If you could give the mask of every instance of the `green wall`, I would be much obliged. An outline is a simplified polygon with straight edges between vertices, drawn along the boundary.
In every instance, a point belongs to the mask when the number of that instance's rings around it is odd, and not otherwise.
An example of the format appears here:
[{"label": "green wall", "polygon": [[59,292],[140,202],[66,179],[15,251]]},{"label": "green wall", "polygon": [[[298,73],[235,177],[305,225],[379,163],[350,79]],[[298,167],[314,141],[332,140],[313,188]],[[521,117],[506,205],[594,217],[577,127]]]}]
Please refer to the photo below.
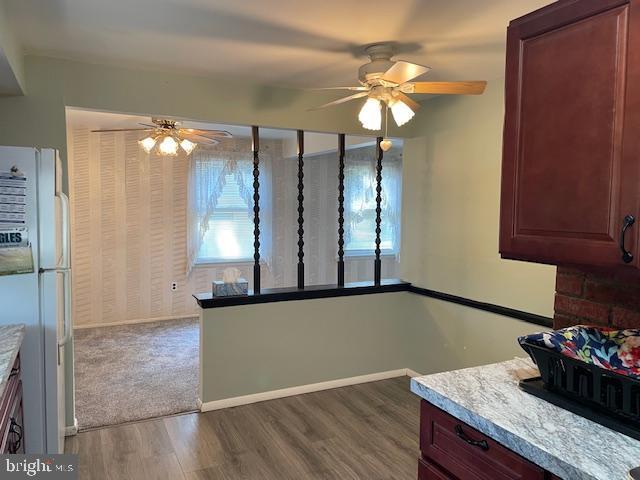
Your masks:
[{"label": "green wall", "polygon": [[22,49],[17,40],[14,33],[10,27],[10,23],[6,14],[6,8],[4,0],[0,0],[0,71],[5,72],[0,77],[0,95],[11,95],[24,93],[26,80],[25,81],[24,62]]},{"label": "green wall", "polygon": [[425,374],[506,360],[525,353],[516,344],[516,336],[539,331],[539,326],[406,292],[392,293],[207,309],[201,311],[201,401],[208,402],[292,387],[406,368]]},{"label": "green wall", "polygon": [[406,347],[407,335],[412,319],[409,298],[412,294],[404,292],[285,302],[210,309],[201,310],[201,401],[206,402],[296,386],[404,368],[410,363],[410,350]]},{"label": "green wall", "polygon": [[401,262],[402,278],[422,287],[552,317],[556,269],[552,266],[501,259],[498,252],[502,143],[504,79],[489,81],[485,94],[481,96],[443,96],[429,101],[413,127],[414,138],[406,139],[403,167],[403,240]]},{"label": "green wall", "polygon": [[410,353],[410,368],[424,374],[446,371],[499,362],[526,355],[517,342],[518,336],[545,330],[543,327],[511,318],[419,295],[413,295],[409,300],[412,315],[411,334],[407,336],[405,347]]}]

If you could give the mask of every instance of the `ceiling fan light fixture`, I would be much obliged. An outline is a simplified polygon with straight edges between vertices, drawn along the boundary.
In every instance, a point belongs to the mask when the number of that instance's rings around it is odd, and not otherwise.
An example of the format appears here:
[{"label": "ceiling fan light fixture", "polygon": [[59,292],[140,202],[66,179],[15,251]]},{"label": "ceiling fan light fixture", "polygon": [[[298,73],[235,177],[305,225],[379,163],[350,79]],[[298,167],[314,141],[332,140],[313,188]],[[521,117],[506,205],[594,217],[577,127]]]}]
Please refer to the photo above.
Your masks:
[{"label": "ceiling fan light fixture", "polygon": [[232,134],[224,130],[181,128],[180,123],[174,120],[159,118],[151,118],[152,124],[140,123],[143,128],[124,128],[91,130],[92,133],[115,132],[146,132],[139,135],[146,135],[138,140],[139,146],[148,154],[155,154],[163,156],[177,156],[179,152],[184,152],[188,157],[198,145],[215,145],[219,143],[218,138],[232,138]]},{"label": "ceiling fan light fixture", "polygon": [[183,139],[180,143],[180,146],[187,155],[190,155],[195,148],[196,148],[197,144],[187,139]]},{"label": "ceiling fan light fixture", "polygon": [[380,100],[369,97],[359,112],[358,118],[364,128],[370,130],[380,130],[382,126],[382,119],[381,104]]},{"label": "ceiling fan light fixture", "polygon": [[139,144],[147,154],[149,154],[156,144],[156,138],[155,138],[151,136],[148,136],[143,139],[138,141]]},{"label": "ceiling fan light fixture", "polygon": [[395,99],[389,102],[389,103],[395,123],[400,127],[410,121],[414,117],[415,113],[410,107],[400,100]]},{"label": "ceiling fan light fixture", "polygon": [[176,156],[178,152],[179,143],[171,136],[167,135],[162,140],[159,145],[159,150],[160,154],[170,156]]}]

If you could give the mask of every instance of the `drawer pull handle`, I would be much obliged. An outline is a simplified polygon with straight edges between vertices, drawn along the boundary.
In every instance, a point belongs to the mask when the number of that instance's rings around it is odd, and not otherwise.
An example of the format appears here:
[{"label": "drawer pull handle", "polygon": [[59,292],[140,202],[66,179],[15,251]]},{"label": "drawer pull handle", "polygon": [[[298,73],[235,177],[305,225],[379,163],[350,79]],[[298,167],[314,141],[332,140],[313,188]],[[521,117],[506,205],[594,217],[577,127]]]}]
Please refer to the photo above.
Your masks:
[{"label": "drawer pull handle", "polygon": [[479,447],[483,450],[489,450],[489,446],[486,440],[474,440],[468,437],[464,432],[462,426],[459,424],[455,426],[455,432],[458,437],[467,443],[473,446]]},{"label": "drawer pull handle", "polygon": [[626,250],[625,243],[625,236],[626,232],[635,222],[635,217],[632,215],[626,215],[623,223],[620,240],[620,247],[622,254],[622,261],[625,263],[629,263],[633,261],[633,255],[630,251]]},{"label": "drawer pull handle", "polygon": [[14,418],[10,418],[10,425],[9,434],[15,436],[13,441],[10,442],[8,449],[10,454],[14,454],[18,452],[20,448],[22,440],[23,434],[23,430],[21,425],[16,422]]}]

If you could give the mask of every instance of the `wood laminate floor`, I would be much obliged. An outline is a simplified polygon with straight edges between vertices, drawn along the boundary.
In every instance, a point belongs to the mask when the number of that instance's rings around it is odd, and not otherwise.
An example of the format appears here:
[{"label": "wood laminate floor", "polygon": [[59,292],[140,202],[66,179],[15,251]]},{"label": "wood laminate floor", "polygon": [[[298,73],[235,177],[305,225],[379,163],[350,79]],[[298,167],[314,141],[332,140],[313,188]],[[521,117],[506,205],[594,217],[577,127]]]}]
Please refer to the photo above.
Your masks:
[{"label": "wood laminate floor", "polygon": [[417,473],[419,418],[419,399],[409,391],[408,376],[280,399],[206,413],[188,414],[89,431],[67,438],[66,452],[79,454],[79,479],[84,480],[104,479],[113,480],[179,480],[240,479],[291,480],[310,479],[415,480]]}]

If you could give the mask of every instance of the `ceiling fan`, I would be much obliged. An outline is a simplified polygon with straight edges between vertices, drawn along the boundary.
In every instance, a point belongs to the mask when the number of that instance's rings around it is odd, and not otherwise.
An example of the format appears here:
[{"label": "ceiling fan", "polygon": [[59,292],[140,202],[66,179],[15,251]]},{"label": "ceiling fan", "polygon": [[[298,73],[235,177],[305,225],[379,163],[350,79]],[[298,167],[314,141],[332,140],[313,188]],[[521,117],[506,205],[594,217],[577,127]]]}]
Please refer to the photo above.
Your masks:
[{"label": "ceiling fan", "polygon": [[428,67],[400,60],[396,61],[391,60],[394,54],[392,45],[382,43],[368,46],[365,50],[366,54],[370,57],[370,61],[360,67],[358,78],[361,86],[320,88],[315,90],[349,90],[359,92],[330,102],[315,108],[314,110],[329,107],[360,98],[367,97],[358,117],[364,128],[372,130],[380,130],[382,126],[382,108],[383,104],[391,111],[396,124],[402,126],[413,118],[420,105],[406,94],[457,94],[476,95],[484,93],[486,81],[430,82],[412,82],[411,80],[431,71]]},{"label": "ceiling fan", "polygon": [[180,147],[188,156],[195,149],[197,145],[214,145],[219,143],[218,138],[227,138],[232,137],[231,133],[223,130],[209,130],[203,129],[181,128],[179,122],[173,120],[160,118],[151,118],[152,124],[139,123],[146,128],[105,129],[99,130],[92,130],[92,132],[102,132],[135,131],[147,132],[147,135],[138,142],[146,153],[151,153],[155,147],[158,154],[168,156],[177,156]]}]

